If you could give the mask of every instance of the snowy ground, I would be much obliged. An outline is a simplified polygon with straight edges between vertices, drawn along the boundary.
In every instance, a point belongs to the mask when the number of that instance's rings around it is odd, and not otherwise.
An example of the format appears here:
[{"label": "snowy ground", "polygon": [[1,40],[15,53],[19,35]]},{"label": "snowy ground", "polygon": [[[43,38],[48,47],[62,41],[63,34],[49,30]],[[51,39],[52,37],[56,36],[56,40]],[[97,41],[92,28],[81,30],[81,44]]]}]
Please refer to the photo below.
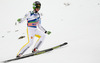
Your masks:
[{"label": "snowy ground", "polygon": [[[49,53],[44,54],[16,61],[10,63],[100,63],[100,0],[40,0],[41,4],[42,2],[42,7],[40,11],[39,12],[43,15],[41,16],[42,20],[42,26],[48,30],[49,30],[53,33],[51,35],[47,35],[43,44],[40,49],[40,50],[55,46],[60,44],[66,41],[68,41],[69,44],[68,45],[61,48],[55,50]],[[32,2],[33,4],[34,0],[0,0],[0,22],[0,61],[6,60],[7,59],[14,58],[19,50],[27,41],[27,37],[26,37],[22,39],[17,39],[21,36],[26,36],[26,20],[25,22],[20,24],[16,23],[16,20],[19,18],[24,16],[28,11],[32,10]],[[26,53],[30,53],[33,47],[33,46],[28,50],[27,49]],[[36,38],[35,39],[36,41]]]}]

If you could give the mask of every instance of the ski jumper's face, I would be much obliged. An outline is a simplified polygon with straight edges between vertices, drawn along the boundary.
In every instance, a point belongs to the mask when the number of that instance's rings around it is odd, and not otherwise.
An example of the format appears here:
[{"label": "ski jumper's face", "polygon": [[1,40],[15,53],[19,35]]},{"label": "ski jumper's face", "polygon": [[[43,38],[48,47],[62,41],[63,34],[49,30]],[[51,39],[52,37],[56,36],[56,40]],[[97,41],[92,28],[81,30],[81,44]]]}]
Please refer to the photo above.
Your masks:
[{"label": "ski jumper's face", "polygon": [[41,9],[37,8],[34,10],[38,12],[38,11]]},{"label": "ski jumper's face", "polygon": [[36,13],[41,9],[39,8],[37,8],[33,11]]}]

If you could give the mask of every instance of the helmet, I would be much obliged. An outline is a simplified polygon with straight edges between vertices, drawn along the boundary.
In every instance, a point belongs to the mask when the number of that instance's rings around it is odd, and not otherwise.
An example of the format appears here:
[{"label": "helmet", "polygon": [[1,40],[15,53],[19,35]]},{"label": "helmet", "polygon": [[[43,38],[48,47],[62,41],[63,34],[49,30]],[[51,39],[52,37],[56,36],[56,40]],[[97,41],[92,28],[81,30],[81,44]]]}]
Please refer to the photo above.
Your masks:
[{"label": "helmet", "polygon": [[35,1],[33,4],[33,9],[36,10],[34,9],[39,8],[40,10],[41,6],[41,3],[39,1]]}]

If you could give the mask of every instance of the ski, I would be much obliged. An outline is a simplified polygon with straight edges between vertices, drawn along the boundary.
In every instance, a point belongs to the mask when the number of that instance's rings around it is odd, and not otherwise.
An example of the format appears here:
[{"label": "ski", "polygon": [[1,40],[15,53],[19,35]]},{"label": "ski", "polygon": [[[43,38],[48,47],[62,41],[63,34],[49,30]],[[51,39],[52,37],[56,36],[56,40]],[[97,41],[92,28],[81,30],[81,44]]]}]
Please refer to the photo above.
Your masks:
[{"label": "ski", "polygon": [[39,55],[53,50],[63,46],[69,44],[66,42],[64,43],[59,45],[51,48],[40,51],[37,53],[32,53],[26,54],[21,57],[11,59],[3,61],[2,63],[7,63],[12,61],[21,59],[33,56]]}]

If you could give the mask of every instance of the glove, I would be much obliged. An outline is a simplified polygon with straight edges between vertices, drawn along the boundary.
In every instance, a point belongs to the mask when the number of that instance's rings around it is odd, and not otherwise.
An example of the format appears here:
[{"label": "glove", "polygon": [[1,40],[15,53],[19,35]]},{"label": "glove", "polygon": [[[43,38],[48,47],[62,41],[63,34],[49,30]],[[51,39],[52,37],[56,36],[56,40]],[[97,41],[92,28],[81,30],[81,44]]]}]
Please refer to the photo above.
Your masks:
[{"label": "glove", "polygon": [[19,21],[17,22],[21,23],[21,18],[20,18],[16,20]]},{"label": "glove", "polygon": [[52,33],[49,31],[45,31],[46,34],[50,35]]}]

